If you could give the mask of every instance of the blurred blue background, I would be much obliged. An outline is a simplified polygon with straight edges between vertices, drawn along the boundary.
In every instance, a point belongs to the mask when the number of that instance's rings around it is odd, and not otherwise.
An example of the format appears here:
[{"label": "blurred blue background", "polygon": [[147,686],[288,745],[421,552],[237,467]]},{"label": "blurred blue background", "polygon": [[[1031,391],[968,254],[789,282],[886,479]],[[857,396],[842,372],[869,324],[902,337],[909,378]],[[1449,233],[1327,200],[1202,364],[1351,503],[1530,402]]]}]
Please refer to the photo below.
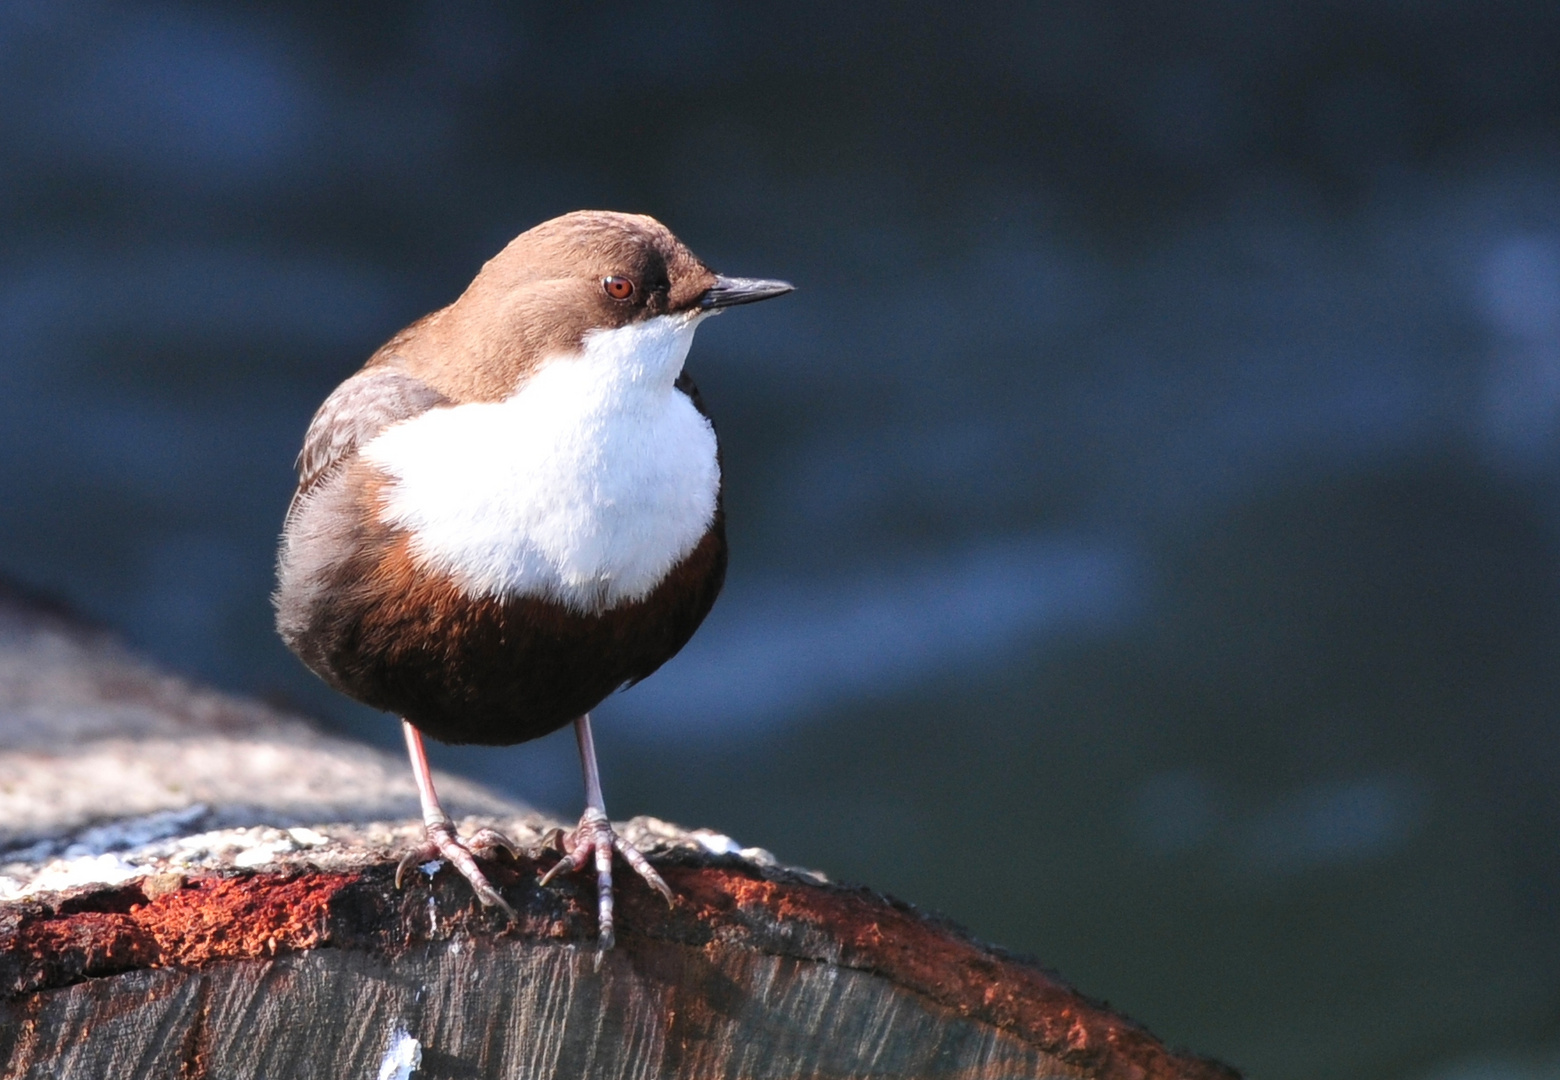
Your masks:
[{"label": "blurred blue background", "polygon": [[[294,455],[315,404],[397,328],[454,298],[488,255],[534,222],[582,206],[654,213],[720,271],[793,279],[796,295],[709,323],[689,360],[723,436],[733,561],[728,593],[686,653],[599,714],[610,808],[700,824],[947,913],[991,940],[1034,954],[1175,1042],[1225,1058],[1260,1079],[1560,1077],[1560,8],[1551,3],[1445,2],[833,4],[554,7],[490,3],[117,3],[0,0],[0,573],[62,595],[174,669],[299,708],[350,734],[394,748],[395,724],[325,691],[274,640],[266,593]],[[565,815],[579,808],[574,748],[566,734],[510,750],[441,750],[440,761]]]}]

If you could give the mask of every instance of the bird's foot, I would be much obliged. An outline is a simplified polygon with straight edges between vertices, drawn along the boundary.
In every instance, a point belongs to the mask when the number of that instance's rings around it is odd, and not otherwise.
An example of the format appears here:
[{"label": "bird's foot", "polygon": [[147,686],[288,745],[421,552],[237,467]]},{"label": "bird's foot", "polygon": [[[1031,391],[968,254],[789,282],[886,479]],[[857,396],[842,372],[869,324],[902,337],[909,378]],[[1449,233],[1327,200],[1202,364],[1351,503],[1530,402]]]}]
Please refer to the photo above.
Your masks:
[{"label": "bird's foot", "polygon": [[505,851],[512,857],[518,857],[517,848],[506,836],[490,828],[480,829],[465,841],[461,840],[452,824],[448,820],[427,825],[425,842],[406,854],[399,863],[395,878],[396,887],[400,888],[406,871],[414,865],[442,858],[450,863],[469,882],[478,898],[484,905],[501,909],[513,920],[517,918],[515,911],[500,895],[477,865],[475,857],[492,857],[497,851]]},{"label": "bird's foot", "polygon": [[670,904],[674,904],[674,896],[670,888],[637,848],[616,834],[604,812],[595,808],[587,808],[575,830],[568,834],[554,834],[553,839],[564,853],[563,858],[546,872],[540,883],[544,886],[561,872],[575,872],[582,869],[594,858],[597,876],[598,906],[598,943],[601,950],[611,949],[615,941],[611,867],[613,852],[621,854],[631,867]]}]

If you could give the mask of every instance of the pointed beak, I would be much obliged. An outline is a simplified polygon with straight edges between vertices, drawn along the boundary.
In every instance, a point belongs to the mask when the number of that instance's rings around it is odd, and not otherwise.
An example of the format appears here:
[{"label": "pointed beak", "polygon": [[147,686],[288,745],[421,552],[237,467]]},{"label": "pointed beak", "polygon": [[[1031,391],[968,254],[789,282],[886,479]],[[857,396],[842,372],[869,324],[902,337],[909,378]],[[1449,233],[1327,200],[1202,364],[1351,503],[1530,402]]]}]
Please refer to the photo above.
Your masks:
[{"label": "pointed beak", "polygon": [[714,284],[698,300],[697,307],[706,312],[754,302],[786,294],[794,290],[794,285],[783,281],[729,277],[718,275]]}]

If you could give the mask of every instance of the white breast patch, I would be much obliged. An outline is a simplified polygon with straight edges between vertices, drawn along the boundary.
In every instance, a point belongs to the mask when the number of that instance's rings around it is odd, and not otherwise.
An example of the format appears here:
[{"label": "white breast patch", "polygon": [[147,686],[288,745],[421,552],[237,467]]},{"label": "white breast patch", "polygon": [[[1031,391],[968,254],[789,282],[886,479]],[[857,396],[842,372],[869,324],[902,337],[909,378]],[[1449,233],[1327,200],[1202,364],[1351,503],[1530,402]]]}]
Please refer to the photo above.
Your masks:
[{"label": "white breast patch", "polygon": [[644,597],[694,548],[713,522],[720,479],[713,428],[675,386],[700,316],[665,316],[586,336],[581,354],[549,360],[503,402],[437,408],[390,427],[366,445],[362,455],[391,478],[381,519],[411,533],[413,554],[424,566],[452,575],[470,595],[546,597],[581,612],[598,612]]}]

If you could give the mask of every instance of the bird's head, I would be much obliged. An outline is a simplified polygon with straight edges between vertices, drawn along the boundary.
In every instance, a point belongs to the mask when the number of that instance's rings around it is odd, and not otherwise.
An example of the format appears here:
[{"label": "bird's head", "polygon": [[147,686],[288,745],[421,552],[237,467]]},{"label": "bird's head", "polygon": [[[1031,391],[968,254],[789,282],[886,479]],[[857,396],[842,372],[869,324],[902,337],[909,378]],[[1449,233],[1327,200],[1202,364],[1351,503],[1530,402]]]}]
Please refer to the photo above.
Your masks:
[{"label": "bird's head", "polygon": [[681,338],[683,354],[693,328],[702,318],[729,307],[782,295],[794,287],[783,281],[727,277],[713,272],[654,217],[604,211],[577,211],[547,221],[519,235],[486,265],[458,301],[439,315],[435,330],[445,359],[431,380],[459,399],[474,400],[501,398],[541,362],[583,354],[590,338],[614,332],[624,357],[634,357],[638,340],[649,345],[673,334]]}]

